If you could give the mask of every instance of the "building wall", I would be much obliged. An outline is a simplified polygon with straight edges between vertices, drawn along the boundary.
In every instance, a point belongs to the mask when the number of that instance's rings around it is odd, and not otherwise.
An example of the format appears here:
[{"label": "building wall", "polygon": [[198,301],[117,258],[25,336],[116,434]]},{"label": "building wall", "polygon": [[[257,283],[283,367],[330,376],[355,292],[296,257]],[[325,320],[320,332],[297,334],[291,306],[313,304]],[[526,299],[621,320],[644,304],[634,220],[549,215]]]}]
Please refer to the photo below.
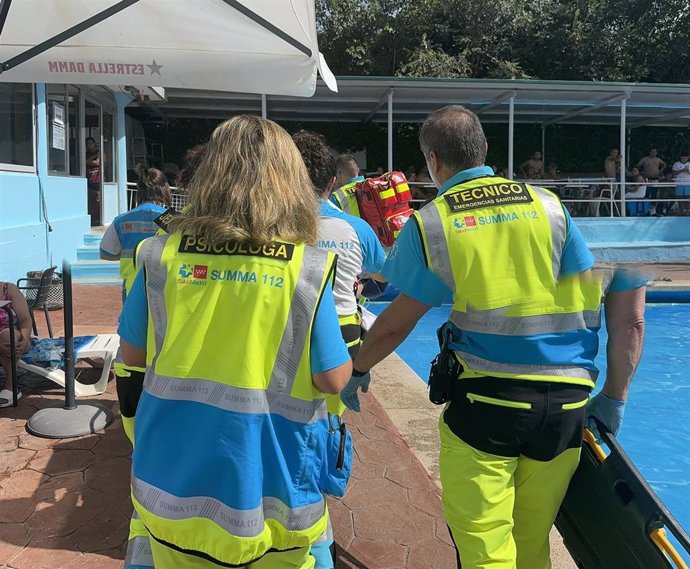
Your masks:
[{"label": "building wall", "polygon": [[[87,185],[86,178],[48,175],[47,123],[45,86],[39,83],[36,87],[36,133],[38,142],[36,146],[36,173],[19,173],[0,170],[0,280],[13,282],[31,270],[40,270],[53,265],[61,266],[63,258],[73,263],[77,256],[77,250],[83,243],[84,234],[90,231],[90,220],[87,207]],[[126,208],[126,187],[126,162],[122,173],[126,150],[124,124],[117,132],[118,166],[118,184],[107,184],[104,190],[104,222],[108,222]],[[117,104],[117,124],[124,123],[124,107],[130,98],[116,96],[113,105]]]}]

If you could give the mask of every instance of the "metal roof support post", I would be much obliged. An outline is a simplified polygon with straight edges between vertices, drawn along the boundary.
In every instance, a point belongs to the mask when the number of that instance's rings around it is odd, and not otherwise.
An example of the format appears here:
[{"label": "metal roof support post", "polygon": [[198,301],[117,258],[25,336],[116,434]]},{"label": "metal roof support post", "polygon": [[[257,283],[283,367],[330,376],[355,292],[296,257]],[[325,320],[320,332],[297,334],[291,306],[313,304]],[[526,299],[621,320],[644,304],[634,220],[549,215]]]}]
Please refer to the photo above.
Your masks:
[{"label": "metal roof support post", "polygon": [[515,95],[511,94],[509,101],[509,114],[508,137],[508,178],[513,180],[514,174],[514,107]]},{"label": "metal roof support post", "polygon": [[387,169],[390,173],[393,169],[393,92],[391,89],[388,93],[388,116],[387,125],[388,157],[388,165]]},{"label": "metal roof support post", "polygon": [[266,119],[267,117],[267,97],[264,93],[261,96],[261,114],[262,118]]},{"label": "metal roof support post", "polygon": [[621,216],[626,218],[625,188],[626,184],[626,155],[627,151],[626,146],[626,134],[627,130],[626,125],[626,110],[627,96],[621,100],[620,138],[620,152],[621,156],[620,165],[620,182]]}]

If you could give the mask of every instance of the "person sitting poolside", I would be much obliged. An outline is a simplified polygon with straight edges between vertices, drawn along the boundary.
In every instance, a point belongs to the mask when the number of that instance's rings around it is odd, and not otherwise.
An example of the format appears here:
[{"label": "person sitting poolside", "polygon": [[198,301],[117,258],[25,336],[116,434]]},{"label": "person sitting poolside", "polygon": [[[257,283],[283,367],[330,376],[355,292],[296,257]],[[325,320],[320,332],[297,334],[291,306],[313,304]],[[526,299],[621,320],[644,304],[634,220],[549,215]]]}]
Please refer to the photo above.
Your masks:
[{"label": "person sitting poolside", "polygon": [[647,188],[645,184],[647,180],[641,175],[639,170],[637,167],[633,167],[631,171],[631,175],[629,183],[633,185],[626,187],[626,199],[640,199],[645,197]]},{"label": "person sitting poolside", "polygon": [[[4,310],[0,311],[0,363],[5,373],[5,384],[0,393],[0,408],[10,407],[13,403],[12,389],[14,378],[12,374],[10,336],[10,326],[14,326],[15,352],[16,359],[28,351],[31,346],[31,339],[32,323],[30,311],[26,299],[22,294],[18,287],[11,283],[5,282],[0,282],[0,301],[11,301],[15,315],[12,323]],[[18,391],[17,399],[22,398],[22,393]]]}]

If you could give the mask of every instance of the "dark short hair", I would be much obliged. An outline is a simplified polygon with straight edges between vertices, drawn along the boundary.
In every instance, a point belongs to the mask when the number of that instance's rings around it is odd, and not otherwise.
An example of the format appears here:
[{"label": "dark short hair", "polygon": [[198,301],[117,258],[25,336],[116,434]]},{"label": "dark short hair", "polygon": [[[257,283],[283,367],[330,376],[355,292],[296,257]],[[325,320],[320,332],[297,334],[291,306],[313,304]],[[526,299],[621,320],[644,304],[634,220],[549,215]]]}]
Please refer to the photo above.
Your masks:
[{"label": "dark short hair", "polygon": [[86,138],[85,141],[86,142],[90,141],[94,142],[95,145],[96,141],[93,137],[90,136]]},{"label": "dark short hair", "polygon": [[161,170],[154,168],[148,168],[142,165],[137,165],[136,169],[138,177],[137,184],[137,199],[138,203],[142,203],[150,201],[157,201],[169,206],[171,202],[171,195],[166,175]]},{"label": "dark short hair", "polygon": [[435,111],[429,115],[420,130],[419,139],[421,149],[426,157],[433,150],[441,163],[457,170],[462,170],[483,165],[486,158],[487,145],[485,135],[478,117],[471,111],[460,105],[450,105]]},{"label": "dark short hair", "polygon": [[689,152],[686,150],[682,151],[681,150],[680,157],[682,157],[686,156],[690,157],[690,152]]},{"label": "dark short hair", "polygon": [[207,148],[207,144],[199,144],[194,147],[189,149],[185,152],[184,161],[185,165],[178,175],[175,183],[180,187],[184,188],[188,188],[194,175],[202,162],[206,154]]},{"label": "dark short hair", "polygon": [[291,136],[303,159],[315,190],[318,195],[324,195],[328,188],[329,183],[336,174],[336,160],[324,137],[320,134],[312,131],[300,130]]},{"label": "dark short hair", "polygon": [[352,178],[358,175],[360,170],[359,166],[354,158],[351,154],[342,154],[337,157],[336,163],[337,171],[339,172],[344,171],[348,173]]}]

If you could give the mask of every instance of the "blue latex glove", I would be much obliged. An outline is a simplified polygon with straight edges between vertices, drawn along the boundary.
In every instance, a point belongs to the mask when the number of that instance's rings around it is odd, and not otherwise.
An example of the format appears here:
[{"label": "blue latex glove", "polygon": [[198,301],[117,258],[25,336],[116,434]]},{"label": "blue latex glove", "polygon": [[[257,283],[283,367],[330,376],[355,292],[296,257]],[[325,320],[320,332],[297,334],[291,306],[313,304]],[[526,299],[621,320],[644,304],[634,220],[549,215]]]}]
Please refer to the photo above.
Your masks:
[{"label": "blue latex glove", "polygon": [[586,420],[587,426],[599,441],[600,439],[600,434],[595,422],[591,417],[595,417],[604,424],[605,424],[614,436],[618,435],[623,419],[625,406],[625,402],[610,398],[602,393],[600,393],[590,400],[586,408]]},{"label": "blue latex glove", "polygon": [[370,372],[360,374],[360,372],[354,372],[345,388],[341,391],[340,396],[343,403],[350,409],[356,412],[360,412],[360,404],[357,392],[359,387],[361,387],[363,393],[368,392],[368,388],[371,381]]}]

